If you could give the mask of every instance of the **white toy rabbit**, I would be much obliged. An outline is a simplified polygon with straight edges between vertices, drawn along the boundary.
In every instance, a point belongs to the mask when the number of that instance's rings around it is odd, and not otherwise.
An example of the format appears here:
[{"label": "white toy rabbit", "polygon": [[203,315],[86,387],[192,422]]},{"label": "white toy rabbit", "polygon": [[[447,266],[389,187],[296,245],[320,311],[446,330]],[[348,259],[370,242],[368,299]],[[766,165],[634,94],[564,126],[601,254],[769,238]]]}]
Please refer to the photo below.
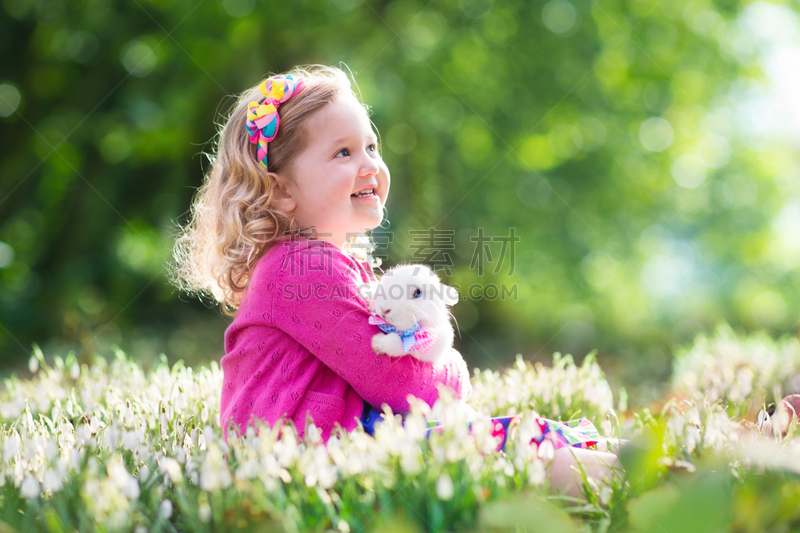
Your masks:
[{"label": "white toy rabbit", "polygon": [[370,323],[378,325],[385,333],[376,334],[371,341],[375,352],[397,357],[409,354],[422,361],[434,362],[452,348],[454,333],[447,308],[458,302],[458,294],[455,288],[442,283],[437,276],[429,267],[419,264],[407,264],[394,267],[385,273],[377,284],[373,286],[368,304],[371,312]]},{"label": "white toy rabbit", "polygon": [[[374,335],[371,343],[375,352],[397,357],[401,357],[408,354],[422,361],[434,362],[453,348],[454,331],[449,319],[448,307],[458,302],[459,296],[456,288],[443,284],[431,268],[421,264],[403,264],[394,267],[386,272],[378,282],[367,287],[369,308],[372,313],[369,320],[371,324],[376,324],[385,332]],[[480,416],[473,408],[461,401],[461,406],[468,420],[474,420]]]}]

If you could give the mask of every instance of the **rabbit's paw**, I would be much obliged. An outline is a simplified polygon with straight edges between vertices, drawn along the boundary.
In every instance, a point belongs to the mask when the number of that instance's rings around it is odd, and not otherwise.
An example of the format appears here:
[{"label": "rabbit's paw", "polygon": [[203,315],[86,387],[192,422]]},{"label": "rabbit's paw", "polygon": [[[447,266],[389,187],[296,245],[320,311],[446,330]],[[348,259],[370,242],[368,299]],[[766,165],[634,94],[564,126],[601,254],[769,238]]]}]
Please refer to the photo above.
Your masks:
[{"label": "rabbit's paw", "polygon": [[373,336],[372,341],[372,346],[374,351],[379,354],[384,354],[395,357],[403,356],[404,354],[402,340],[397,333],[380,333]]}]

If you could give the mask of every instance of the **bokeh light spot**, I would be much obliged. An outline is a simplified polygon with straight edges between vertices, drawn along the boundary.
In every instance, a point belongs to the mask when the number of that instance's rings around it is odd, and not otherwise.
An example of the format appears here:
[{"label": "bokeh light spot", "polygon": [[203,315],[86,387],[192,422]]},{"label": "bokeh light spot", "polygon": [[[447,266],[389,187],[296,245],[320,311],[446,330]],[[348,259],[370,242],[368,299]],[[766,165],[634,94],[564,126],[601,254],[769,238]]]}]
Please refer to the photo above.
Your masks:
[{"label": "bokeh light spot", "polygon": [[639,129],[639,140],[646,149],[653,152],[660,152],[665,150],[671,146],[674,138],[674,131],[669,121],[659,117],[651,117],[643,122]]},{"label": "bokeh light spot", "polygon": [[577,18],[577,12],[574,6],[569,2],[565,0],[553,0],[544,6],[542,15],[542,19],[546,27],[555,34],[562,34],[568,32],[575,25]]},{"label": "bokeh light spot", "polygon": [[522,141],[519,150],[519,158],[523,164],[535,169],[547,169],[553,167],[557,162],[556,156],[549,147],[548,138],[545,134],[540,136],[531,136]]},{"label": "bokeh light spot", "polygon": [[15,254],[13,248],[9,245],[5,243],[0,241],[0,268],[5,268],[12,264],[14,260]]},{"label": "bokeh light spot", "polygon": [[494,2],[493,0],[459,0],[459,6],[464,14],[468,17],[475,19],[484,17],[490,12],[493,6]]},{"label": "bokeh light spot", "polygon": [[702,185],[705,181],[707,176],[707,171],[702,159],[693,154],[684,154],[676,159],[673,164],[671,169],[672,175],[678,185],[690,189],[695,189]]},{"label": "bokeh light spot", "polygon": [[241,18],[251,13],[255,7],[255,0],[223,0],[223,6],[226,12],[233,17]]},{"label": "bokeh light spot", "polygon": [[410,125],[400,123],[391,127],[387,134],[387,145],[394,153],[402,155],[410,152],[416,144],[416,132]]},{"label": "bokeh light spot", "polygon": [[100,142],[99,146],[101,154],[106,161],[113,164],[122,161],[130,155],[131,149],[131,140],[127,130],[124,126],[119,126],[111,130]]},{"label": "bokeh light spot", "polygon": [[121,61],[125,69],[132,75],[138,77],[143,77],[152,72],[156,65],[156,57],[152,48],[144,42],[139,40],[133,40],[123,47],[121,55]]},{"label": "bokeh light spot", "polygon": [[0,84],[0,116],[4,117],[8,117],[16,111],[21,101],[21,96],[17,88],[10,84]]},{"label": "bokeh light spot", "polygon": [[474,117],[469,118],[456,133],[456,141],[462,157],[469,163],[474,164],[478,164],[484,162],[486,158],[494,149],[492,138],[483,122]]},{"label": "bokeh light spot", "polygon": [[447,133],[451,132],[458,128],[463,121],[464,113],[463,107],[460,102],[452,98],[446,97],[438,99],[431,104],[429,115],[429,120],[432,126],[438,130]]}]

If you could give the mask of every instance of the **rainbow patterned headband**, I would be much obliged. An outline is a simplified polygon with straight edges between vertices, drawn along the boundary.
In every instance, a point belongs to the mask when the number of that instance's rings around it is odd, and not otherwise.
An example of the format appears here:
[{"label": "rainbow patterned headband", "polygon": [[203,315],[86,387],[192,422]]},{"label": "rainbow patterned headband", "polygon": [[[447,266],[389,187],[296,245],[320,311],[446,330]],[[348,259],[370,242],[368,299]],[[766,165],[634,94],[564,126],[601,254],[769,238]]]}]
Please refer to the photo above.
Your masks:
[{"label": "rainbow patterned headband", "polygon": [[252,144],[257,144],[257,158],[259,165],[266,169],[268,168],[267,154],[268,150],[268,143],[275,139],[279,129],[280,119],[278,112],[279,106],[293,96],[302,91],[305,86],[302,79],[294,80],[291,75],[271,77],[263,82],[259,88],[266,98],[264,105],[254,101],[249,103],[246,127]]}]

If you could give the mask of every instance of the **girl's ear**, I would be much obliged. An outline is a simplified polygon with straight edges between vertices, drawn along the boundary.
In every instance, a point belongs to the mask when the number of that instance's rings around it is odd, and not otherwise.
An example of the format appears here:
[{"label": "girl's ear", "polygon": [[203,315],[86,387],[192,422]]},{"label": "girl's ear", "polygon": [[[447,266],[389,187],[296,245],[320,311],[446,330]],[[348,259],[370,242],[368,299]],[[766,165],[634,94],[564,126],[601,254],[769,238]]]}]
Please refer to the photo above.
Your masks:
[{"label": "girl's ear", "polygon": [[288,212],[294,211],[297,206],[297,201],[292,195],[289,189],[287,180],[282,176],[273,172],[268,172],[268,179],[272,185],[273,191],[273,205],[282,210]]}]

